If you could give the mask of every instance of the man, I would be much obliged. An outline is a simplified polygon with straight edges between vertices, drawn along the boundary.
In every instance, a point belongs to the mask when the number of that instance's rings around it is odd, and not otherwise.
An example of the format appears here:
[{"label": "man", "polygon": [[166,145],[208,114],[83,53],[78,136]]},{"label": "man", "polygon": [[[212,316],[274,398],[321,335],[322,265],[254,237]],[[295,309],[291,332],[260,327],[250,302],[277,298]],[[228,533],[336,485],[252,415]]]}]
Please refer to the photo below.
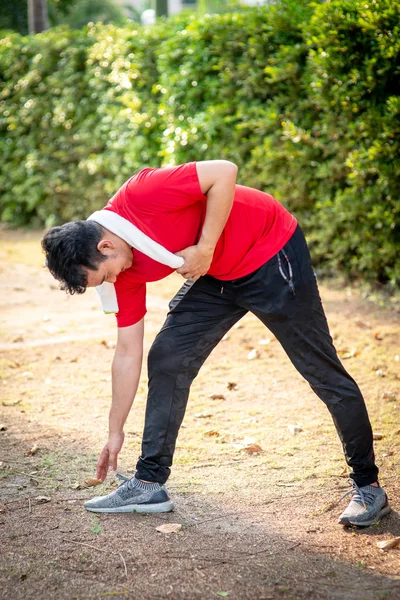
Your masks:
[{"label": "man", "polygon": [[138,461],[136,474],[108,496],[94,498],[84,504],[87,510],[94,512],[165,512],[174,508],[164,485],[169,476],[178,432],[185,412],[190,386],[206,358],[230,328],[250,310],[273,332],[294,365],[329,409],[340,437],[353,482],[352,499],[338,521],[344,525],[369,526],[390,511],[385,491],[379,486],[374,456],[371,426],[360,390],[339,361],[330,336],[305,240],[295,218],[269,194],[236,184],[237,168],[232,162],[218,160],[192,163],[160,169],[144,169],[128,180],[100,213],[123,224],[121,230],[96,223],[96,213],[87,221],[78,221],[51,229],[44,237],[42,244],[50,271],[69,293],[83,293],[87,286],[111,285],[117,304],[118,339],[112,367],[112,403],[109,418],[109,437],[98,460],[97,477],[104,481],[108,469],[117,469],[117,458],[124,441],[123,428],[136,393],[142,363],[146,282],[158,280],[170,274],[173,268],[132,247],[136,232],[183,264],[177,270],[187,281],[171,302],[167,318],[148,355],[149,388],[141,456]]}]

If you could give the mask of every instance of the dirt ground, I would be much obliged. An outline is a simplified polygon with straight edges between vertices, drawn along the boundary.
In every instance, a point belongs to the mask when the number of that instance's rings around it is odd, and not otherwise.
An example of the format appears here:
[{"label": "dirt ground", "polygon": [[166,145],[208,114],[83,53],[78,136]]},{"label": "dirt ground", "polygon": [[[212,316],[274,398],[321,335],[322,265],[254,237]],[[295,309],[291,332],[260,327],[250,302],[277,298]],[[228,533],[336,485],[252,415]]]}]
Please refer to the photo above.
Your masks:
[{"label": "dirt ground", "polygon": [[[398,452],[400,448],[400,313],[398,301],[368,296],[359,290],[326,283],[320,288],[332,333],[341,356],[364,393],[376,437],[376,456],[393,509],[391,515],[367,530],[343,529],[335,523],[347,500],[337,503],[348,488],[347,472],[339,441],[327,410],[294,369],[276,340],[253,316],[246,316],[211,355],[194,383],[184,424],[180,433],[173,472],[168,485],[177,509],[173,513],[153,516],[88,514],[81,505],[86,498],[107,493],[116,486],[113,478],[97,488],[76,489],[76,484],[94,476],[98,454],[107,437],[107,415],[110,402],[110,368],[116,335],[114,316],[103,316],[93,289],[78,297],[66,297],[44,268],[39,243],[41,233],[0,232],[1,321],[0,342],[0,479],[1,483],[0,528],[1,544],[0,597],[8,599],[60,599],[107,598],[197,600],[342,599],[400,599],[400,547],[383,552],[376,542],[400,536]],[[146,373],[144,369],[136,401],[126,425],[126,441],[120,456],[119,472],[131,474],[139,454],[146,396]],[[165,316],[168,300],[183,281],[176,275],[149,287],[146,344],[147,351]],[[165,523],[181,523],[181,531],[164,535],[155,529]]]}]

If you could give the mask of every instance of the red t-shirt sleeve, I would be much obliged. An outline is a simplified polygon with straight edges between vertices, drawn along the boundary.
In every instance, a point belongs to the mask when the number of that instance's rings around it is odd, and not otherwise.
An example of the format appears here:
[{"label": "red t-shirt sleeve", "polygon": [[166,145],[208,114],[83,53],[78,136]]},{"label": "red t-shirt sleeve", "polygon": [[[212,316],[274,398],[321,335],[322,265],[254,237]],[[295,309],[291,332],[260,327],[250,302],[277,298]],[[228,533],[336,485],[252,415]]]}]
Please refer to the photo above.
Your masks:
[{"label": "red t-shirt sleeve", "polygon": [[128,278],[120,276],[115,283],[115,287],[117,298],[119,311],[116,315],[117,323],[118,327],[125,327],[133,325],[141,320],[145,315],[147,311],[146,306],[146,283],[140,283],[130,284]]},{"label": "red t-shirt sleeve", "polygon": [[128,202],[132,200],[138,209],[152,214],[180,210],[199,201],[205,201],[206,197],[201,190],[195,161],[177,166],[161,168],[145,168],[131,178],[127,183],[126,194]]}]

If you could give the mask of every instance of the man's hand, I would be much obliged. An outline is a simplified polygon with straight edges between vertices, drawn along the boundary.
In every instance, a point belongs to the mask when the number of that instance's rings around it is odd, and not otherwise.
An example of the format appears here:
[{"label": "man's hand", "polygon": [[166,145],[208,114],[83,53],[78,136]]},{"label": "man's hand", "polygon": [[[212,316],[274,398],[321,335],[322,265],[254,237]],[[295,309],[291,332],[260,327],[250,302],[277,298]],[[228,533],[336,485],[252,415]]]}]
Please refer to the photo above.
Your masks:
[{"label": "man's hand", "polygon": [[117,458],[124,441],[124,432],[120,432],[118,433],[110,434],[109,438],[100,455],[97,465],[97,479],[104,481],[106,477],[109,468],[116,471],[117,467]]},{"label": "man's hand", "polygon": [[196,280],[207,273],[210,267],[212,261],[214,249],[197,244],[197,245],[188,247],[179,252],[176,253],[176,255],[184,258],[184,264],[176,271],[186,279],[192,279]]}]

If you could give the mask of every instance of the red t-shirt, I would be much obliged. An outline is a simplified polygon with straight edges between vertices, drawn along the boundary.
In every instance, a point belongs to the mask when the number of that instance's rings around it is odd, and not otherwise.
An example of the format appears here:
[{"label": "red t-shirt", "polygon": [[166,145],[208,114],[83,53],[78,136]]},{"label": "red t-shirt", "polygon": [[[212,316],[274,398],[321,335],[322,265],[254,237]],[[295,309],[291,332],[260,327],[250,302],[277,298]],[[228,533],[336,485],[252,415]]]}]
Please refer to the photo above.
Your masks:
[{"label": "red t-shirt", "polygon": [[[130,221],[152,239],[174,253],[197,243],[200,236],[206,210],[206,196],[201,192],[195,162],[177,166],[158,169],[145,168],[126,181],[105,207]],[[281,250],[293,234],[297,224],[296,219],[270,195],[248,187],[236,185],[234,203],[228,220],[217,244],[208,274],[218,279],[225,280],[237,279],[254,271]],[[174,269],[155,261],[135,249],[133,265],[119,275],[115,284],[119,309],[117,321],[119,327],[130,326],[142,319],[146,312],[146,282],[159,280],[169,275]]]}]

